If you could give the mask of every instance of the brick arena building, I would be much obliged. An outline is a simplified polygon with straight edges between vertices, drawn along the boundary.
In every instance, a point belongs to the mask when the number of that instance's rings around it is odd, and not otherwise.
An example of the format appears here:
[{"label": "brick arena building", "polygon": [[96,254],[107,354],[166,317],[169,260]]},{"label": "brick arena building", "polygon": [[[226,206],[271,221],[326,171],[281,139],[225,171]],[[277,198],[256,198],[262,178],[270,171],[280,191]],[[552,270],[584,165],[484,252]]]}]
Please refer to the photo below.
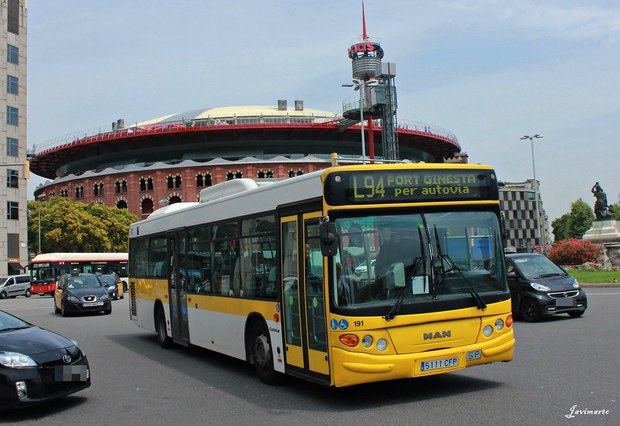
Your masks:
[{"label": "brick arena building", "polygon": [[[183,201],[196,201],[201,189],[223,181],[242,177],[282,179],[328,167],[330,153],[348,156],[360,156],[360,126],[333,113],[314,109],[304,109],[302,101],[295,101],[295,108],[289,108],[280,101],[277,107],[249,106],[214,108],[161,117],[126,127],[121,119],[109,130],[39,147],[30,161],[31,172],[51,180],[35,189],[35,199],[43,200],[58,196],[124,208],[143,217],[165,204]],[[455,136],[445,130],[422,124],[396,127],[400,157],[411,161],[442,162],[461,151]],[[381,152],[381,128],[377,125],[373,129],[377,152]]]}]

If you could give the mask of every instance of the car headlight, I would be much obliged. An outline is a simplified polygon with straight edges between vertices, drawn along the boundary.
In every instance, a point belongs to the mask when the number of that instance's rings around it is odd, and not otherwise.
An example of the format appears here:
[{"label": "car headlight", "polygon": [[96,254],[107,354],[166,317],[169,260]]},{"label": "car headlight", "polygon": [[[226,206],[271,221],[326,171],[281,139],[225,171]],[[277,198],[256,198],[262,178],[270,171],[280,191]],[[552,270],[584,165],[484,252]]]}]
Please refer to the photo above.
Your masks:
[{"label": "car headlight", "polygon": [[573,288],[580,288],[580,285],[576,279],[575,279],[573,284]]},{"label": "car headlight", "polygon": [[73,296],[68,296],[67,299],[68,301],[76,303],[80,301],[79,300],[77,297]]},{"label": "car headlight", "polygon": [[103,294],[105,295],[100,296],[99,300],[107,300],[109,299],[109,295],[107,294]]},{"label": "car headlight", "polygon": [[0,365],[11,368],[17,368],[36,367],[37,365],[34,360],[30,357],[26,355],[20,353],[12,352],[0,352]]},{"label": "car headlight", "polygon": [[543,292],[550,291],[550,288],[546,286],[536,283],[530,283],[530,286],[536,290],[539,291]]}]

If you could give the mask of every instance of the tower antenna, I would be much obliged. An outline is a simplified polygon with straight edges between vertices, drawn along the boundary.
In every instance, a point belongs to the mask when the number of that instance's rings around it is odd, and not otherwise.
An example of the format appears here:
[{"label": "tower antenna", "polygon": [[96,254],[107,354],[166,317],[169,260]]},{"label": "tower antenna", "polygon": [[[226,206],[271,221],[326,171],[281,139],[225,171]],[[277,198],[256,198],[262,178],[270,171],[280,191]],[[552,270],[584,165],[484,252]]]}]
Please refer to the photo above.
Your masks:
[{"label": "tower antenna", "polygon": [[362,18],[363,28],[363,32],[362,36],[363,40],[368,40],[368,37],[366,27],[365,12],[364,7],[364,3],[362,0]]}]

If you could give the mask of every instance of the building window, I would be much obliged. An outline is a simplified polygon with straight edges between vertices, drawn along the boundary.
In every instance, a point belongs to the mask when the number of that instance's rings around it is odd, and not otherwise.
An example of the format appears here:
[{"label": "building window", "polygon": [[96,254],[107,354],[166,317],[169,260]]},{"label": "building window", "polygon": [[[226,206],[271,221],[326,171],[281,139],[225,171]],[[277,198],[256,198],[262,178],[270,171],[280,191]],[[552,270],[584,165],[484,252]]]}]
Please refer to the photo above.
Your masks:
[{"label": "building window", "polygon": [[104,188],[103,183],[95,183],[93,186],[93,194],[95,197],[102,196],[103,196],[104,192]]},{"label": "building window", "polygon": [[115,193],[118,194],[122,194],[127,193],[127,181],[125,180],[117,180],[115,183]]},{"label": "building window", "polygon": [[8,9],[7,14],[7,31],[17,35],[19,34],[19,0],[8,0],[7,9]]},{"label": "building window", "polygon": [[228,172],[227,175],[227,180],[231,180],[239,178],[243,178],[243,173],[239,171],[235,171],[237,172]]},{"label": "building window", "polygon": [[122,209],[127,209],[127,201],[121,199],[117,201],[116,206],[117,208]]},{"label": "building window", "polygon": [[14,157],[18,157],[18,147],[19,149],[18,143],[19,143],[18,139],[7,137],[6,140],[6,155],[9,156]]},{"label": "building window", "polygon": [[19,89],[19,80],[18,78],[11,75],[7,75],[7,93],[9,94],[18,95]]},{"label": "building window", "polygon": [[75,198],[78,199],[83,199],[84,197],[84,187],[81,185],[75,187]]},{"label": "building window", "polygon": [[18,220],[19,216],[19,203],[17,202],[11,201],[7,201],[7,219],[12,220]]},{"label": "building window", "polygon": [[182,200],[179,196],[175,195],[169,198],[169,205],[171,205],[177,203],[182,202]]},{"label": "building window", "polygon": [[182,179],[180,175],[175,175],[177,176],[168,176],[167,179],[167,188],[170,189],[176,189],[181,188],[182,183]]},{"label": "building window", "polygon": [[18,108],[7,106],[6,112],[7,114],[7,124],[10,125],[17,126],[18,124],[18,120],[19,112]]},{"label": "building window", "polygon": [[196,175],[196,187],[208,187],[212,185],[211,175],[208,173],[200,173]]},{"label": "building window", "polygon": [[152,176],[147,178],[141,178],[139,181],[139,189],[141,192],[144,191],[152,191],[153,189],[153,180]]},{"label": "building window", "polygon": [[291,177],[303,175],[303,171],[301,170],[296,170],[298,171],[292,170],[291,169],[288,173],[288,176]]},{"label": "building window", "polygon": [[154,211],[154,203],[152,202],[154,201],[149,198],[145,198],[141,203],[141,211],[143,218],[144,218]]},{"label": "building window", "polygon": [[7,62],[12,64],[19,65],[19,48],[10,44],[7,44]]},{"label": "building window", "polygon": [[67,188],[63,188],[59,190],[59,196],[64,197],[68,197],[68,190]]},{"label": "building window", "polygon": [[257,174],[257,178],[273,178],[274,176],[274,175],[273,171],[269,170],[260,170]]},{"label": "building window", "polygon": [[11,169],[7,169],[7,187],[10,188],[18,188],[18,183],[19,175],[18,170]]},{"label": "building window", "polygon": [[14,259],[19,259],[19,234],[11,233],[7,233],[7,258]]}]

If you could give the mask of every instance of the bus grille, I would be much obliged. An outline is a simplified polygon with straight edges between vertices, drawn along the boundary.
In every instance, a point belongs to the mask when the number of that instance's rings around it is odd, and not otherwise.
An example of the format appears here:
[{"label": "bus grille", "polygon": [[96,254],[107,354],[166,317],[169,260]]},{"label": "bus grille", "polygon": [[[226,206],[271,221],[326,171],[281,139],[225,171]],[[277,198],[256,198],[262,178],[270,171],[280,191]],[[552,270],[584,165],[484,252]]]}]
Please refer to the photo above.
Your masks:
[{"label": "bus grille", "polygon": [[129,285],[130,297],[130,312],[132,316],[137,316],[136,297],[135,286],[135,282],[131,281],[130,281]]}]

